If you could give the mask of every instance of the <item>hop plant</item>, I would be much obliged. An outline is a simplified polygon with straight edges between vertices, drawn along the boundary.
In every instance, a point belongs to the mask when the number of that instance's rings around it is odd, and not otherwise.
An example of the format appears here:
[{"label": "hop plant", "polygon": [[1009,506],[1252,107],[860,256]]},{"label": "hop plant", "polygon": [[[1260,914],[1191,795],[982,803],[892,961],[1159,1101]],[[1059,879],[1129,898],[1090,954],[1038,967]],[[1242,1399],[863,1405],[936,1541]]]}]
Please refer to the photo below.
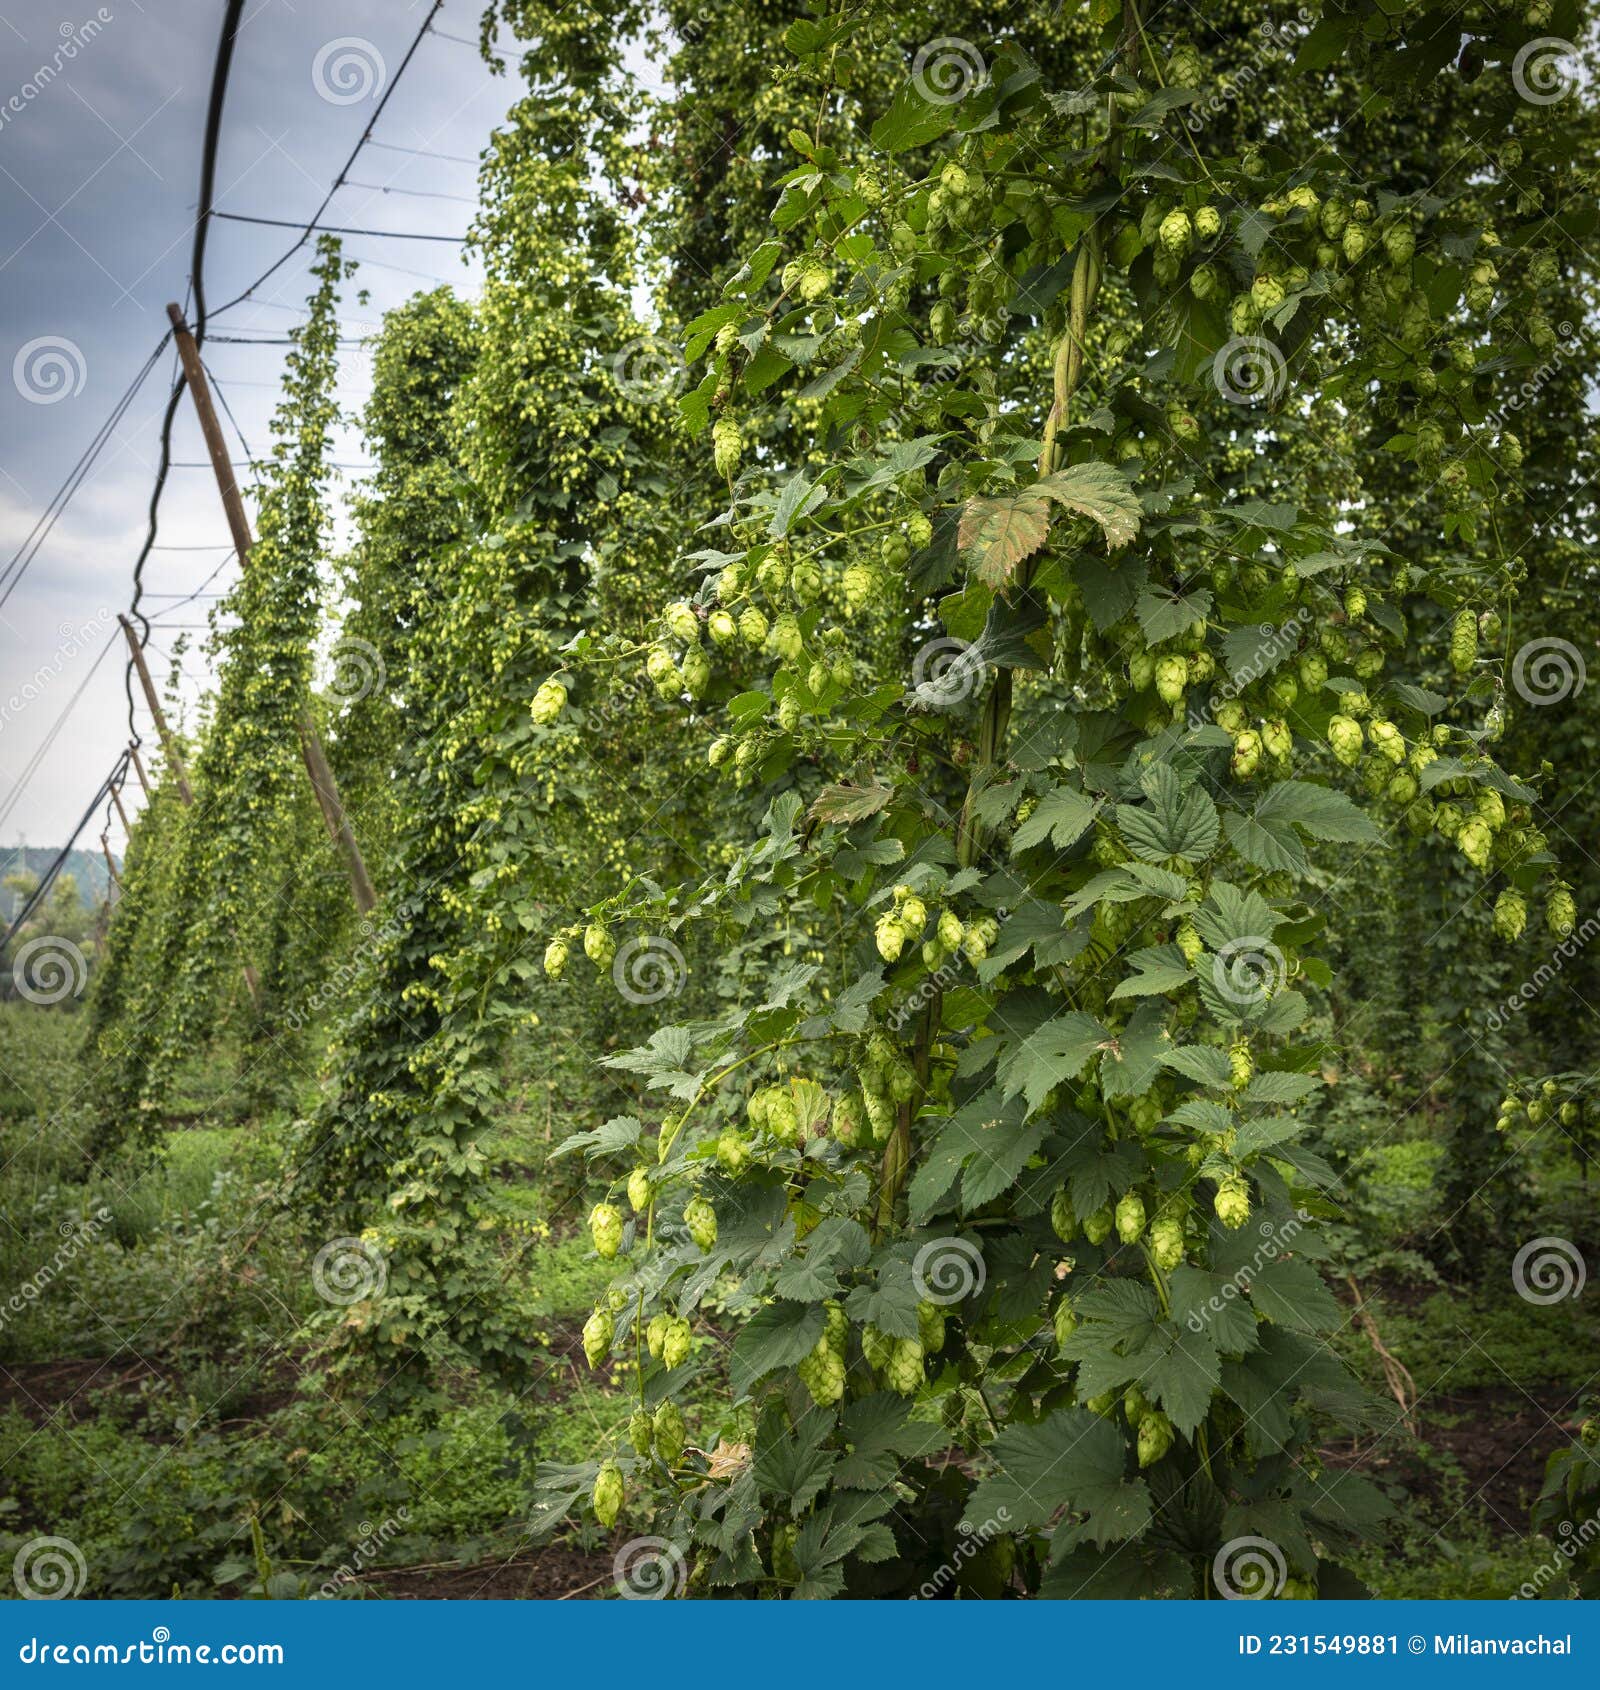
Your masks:
[{"label": "hop plant", "polygon": [[670,1369],[677,1367],[688,1359],[692,1346],[692,1334],[689,1320],[681,1317],[671,1317],[668,1321],[663,1334],[661,1356],[665,1366]]},{"label": "hop plant", "polygon": [[601,1306],[593,1312],[585,1323],[582,1333],[582,1343],[589,1366],[594,1369],[609,1352],[614,1334],[614,1317],[609,1309]]},{"label": "hop plant", "polygon": [[666,1333],[672,1317],[660,1312],[649,1320],[646,1330],[646,1342],[649,1355],[654,1359],[660,1359],[663,1351]]},{"label": "hop plant", "polygon": [[1193,243],[1194,231],[1187,214],[1180,208],[1166,214],[1159,227],[1159,238],[1162,248],[1174,257],[1181,258],[1187,254]]},{"label": "hop plant", "polygon": [[1180,950],[1191,968],[1195,966],[1204,952],[1204,941],[1192,920],[1185,918],[1179,924],[1176,936],[1176,941]]},{"label": "hop plant", "polygon": [[862,1329],[862,1349],[867,1362],[874,1370],[881,1371],[886,1368],[894,1352],[895,1341],[871,1323]]},{"label": "hop plant", "polygon": [[603,1259],[614,1259],[620,1250],[624,1227],[624,1219],[620,1211],[609,1203],[599,1203],[591,1210],[589,1222],[594,1248]]},{"label": "hop plant", "polygon": [[1172,1424],[1165,1414],[1152,1409],[1139,1418],[1137,1434],[1137,1456],[1140,1469],[1152,1466],[1164,1456],[1172,1446],[1174,1435]]},{"label": "hop plant", "polygon": [[716,1153],[719,1164],[730,1174],[737,1174],[745,1165],[748,1155],[748,1148],[744,1139],[734,1128],[728,1127],[719,1135],[716,1145]]},{"label": "hop plant", "polygon": [[1230,1230],[1238,1230],[1249,1219],[1251,1204],[1248,1183],[1242,1174],[1229,1174],[1220,1181],[1214,1201],[1214,1209],[1218,1219]]},{"label": "hop plant", "polygon": [[742,440],[738,425],[731,419],[725,417],[717,419],[712,428],[712,438],[714,462],[718,475],[724,478],[730,478],[738,467],[742,450]]},{"label": "hop plant", "polygon": [[923,1353],[930,1356],[939,1353],[944,1346],[946,1335],[946,1318],[944,1310],[933,1303],[923,1301],[918,1303],[917,1312],[919,1332],[918,1337]]},{"label": "hop plant", "polygon": [[657,1407],[653,1420],[654,1445],[657,1455],[669,1466],[675,1465],[683,1454],[686,1438],[686,1429],[681,1411],[674,1401],[666,1399]]},{"label": "hop plant", "polygon": [[642,1213],[650,1205],[652,1188],[650,1172],[647,1166],[641,1165],[632,1169],[627,1182],[627,1194],[630,1205],[635,1213]]},{"label": "hop plant", "polygon": [[584,953],[599,971],[609,967],[615,955],[616,945],[608,930],[602,925],[592,923],[585,929],[583,940]]},{"label": "hop plant", "polygon": [[1083,1220],[1083,1231],[1091,1244],[1100,1245],[1110,1234],[1114,1225],[1114,1215],[1110,1205],[1104,1205]]},{"label": "hop plant", "polygon": [[1526,925],[1527,911],[1525,900],[1515,890],[1507,889],[1498,894],[1493,913],[1493,929],[1497,936],[1508,942],[1514,942],[1519,939]]},{"label": "hop plant", "polygon": [[1353,718],[1344,714],[1336,714],[1330,719],[1327,732],[1330,748],[1338,761],[1348,767],[1352,767],[1359,761],[1365,743],[1362,725]]},{"label": "hop plant", "polygon": [[897,962],[904,948],[908,935],[895,913],[891,911],[880,916],[875,926],[875,945],[882,959],[891,965]]},{"label": "hop plant", "polygon": [[1052,1200],[1050,1215],[1052,1229],[1062,1243],[1070,1242],[1076,1234],[1077,1223],[1069,1189],[1063,1186],[1055,1194]]},{"label": "hop plant", "polygon": [[1115,1224],[1119,1239],[1125,1244],[1135,1243],[1143,1232],[1146,1220],[1145,1204],[1137,1193],[1129,1192],[1120,1199],[1115,1209]]},{"label": "hop plant", "polygon": [[569,949],[565,940],[558,937],[547,944],[544,954],[543,963],[545,974],[552,979],[559,979],[564,971],[569,955]]},{"label": "hop plant", "polygon": [[624,1479],[620,1468],[613,1462],[607,1462],[600,1467],[593,1487],[592,1504],[596,1517],[602,1526],[609,1528],[614,1524],[621,1511],[625,1495]]},{"label": "hop plant", "polygon": [[843,1397],[846,1380],[846,1367],[843,1357],[830,1344],[825,1333],[813,1349],[798,1365],[796,1373],[818,1407],[829,1407]]},{"label": "hop plant", "polygon": [[558,681],[548,680],[539,686],[534,695],[530,711],[533,722],[540,726],[548,726],[558,718],[566,703],[568,694],[565,686]]},{"label": "hop plant", "polygon": [[654,1441],[654,1422],[648,1410],[641,1408],[634,1411],[629,1420],[629,1435],[630,1441],[637,1454],[644,1459],[648,1459],[652,1453]]},{"label": "hop plant", "polygon": [[713,1206],[704,1196],[696,1195],[685,1206],[683,1218],[693,1240],[702,1251],[709,1251],[715,1246],[718,1234],[717,1219]]},{"label": "hop plant", "polygon": [[1236,1089],[1242,1089],[1248,1085],[1253,1075],[1254,1069],[1253,1057],[1249,1045],[1242,1040],[1233,1043],[1228,1052],[1231,1082]]},{"label": "hop plant", "polygon": [[1549,893],[1546,903],[1546,918],[1548,929],[1555,938],[1562,941],[1571,935],[1576,925],[1576,904],[1570,889],[1562,883],[1557,883]]},{"label": "hop plant", "polygon": [[884,1371],[886,1382],[891,1390],[906,1396],[913,1395],[923,1382],[924,1351],[921,1341],[915,1338],[901,1338],[896,1340]]},{"label": "hop plant", "polygon": [[1468,608],[1458,612],[1453,625],[1449,649],[1450,666],[1457,675],[1464,676],[1471,672],[1476,662],[1478,653],[1478,628],[1476,616]]},{"label": "hop plant", "polygon": [[1157,692],[1164,702],[1175,706],[1181,704],[1185,696],[1189,679],[1189,664],[1186,658],[1170,654],[1159,659],[1155,665],[1154,678]]},{"label": "hop plant", "polygon": [[1149,1244],[1153,1258],[1162,1272],[1169,1273],[1181,1263],[1185,1254],[1184,1233],[1182,1221],[1175,1216],[1160,1216],[1150,1227]]}]

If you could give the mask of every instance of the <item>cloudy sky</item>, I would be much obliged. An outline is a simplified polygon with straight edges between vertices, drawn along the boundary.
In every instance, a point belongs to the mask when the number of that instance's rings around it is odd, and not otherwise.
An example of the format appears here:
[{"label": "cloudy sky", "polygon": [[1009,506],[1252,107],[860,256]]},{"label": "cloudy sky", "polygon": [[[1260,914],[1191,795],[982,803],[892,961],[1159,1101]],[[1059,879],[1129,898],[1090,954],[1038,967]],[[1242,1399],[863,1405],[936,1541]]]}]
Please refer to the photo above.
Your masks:
[{"label": "cloudy sky", "polygon": [[[62,843],[128,738],[124,650],[114,614],[130,602],[132,569],[144,536],[174,358],[166,348],[53,527],[41,529],[59,490],[167,329],[166,301],[186,299],[205,114],[222,0],[0,0],[0,578],[0,845]],[[316,210],[427,14],[429,0],[249,0],[233,61],[218,158],[217,209],[302,222]],[[473,45],[478,21],[472,0],[446,0],[324,220],[337,225],[460,235],[470,219],[476,156],[522,85],[487,71]],[[179,600],[201,588],[213,595],[234,579],[225,524],[209,469],[179,467],[169,477],[145,584],[158,684],[170,670],[173,641],[189,630],[181,687],[190,709],[205,684],[203,616],[216,599]],[[227,342],[279,339],[297,319],[308,291],[309,247],[280,268],[252,299],[210,320],[206,360],[251,450],[265,448],[284,346]],[[469,294],[478,284],[454,243],[358,237],[344,243],[362,267],[346,291],[340,401],[357,410],[368,388],[361,338],[405,295],[447,279]],[[296,238],[291,230],[216,220],[208,238],[205,290],[213,312],[251,282]],[[179,465],[204,463],[200,433],[186,399],[173,440]],[[346,429],[334,453],[342,465],[365,461],[359,433]],[[227,427],[246,484],[237,432]],[[79,843],[97,844],[98,821]]]}]

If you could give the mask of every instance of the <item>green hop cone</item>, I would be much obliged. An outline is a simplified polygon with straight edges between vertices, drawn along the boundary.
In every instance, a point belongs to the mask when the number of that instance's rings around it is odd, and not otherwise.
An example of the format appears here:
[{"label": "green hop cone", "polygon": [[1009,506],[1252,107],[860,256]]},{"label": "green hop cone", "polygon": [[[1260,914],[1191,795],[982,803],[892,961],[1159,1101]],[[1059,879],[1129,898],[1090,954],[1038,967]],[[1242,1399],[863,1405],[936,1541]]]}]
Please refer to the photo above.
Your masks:
[{"label": "green hop cone", "polygon": [[648,1167],[641,1165],[634,1168],[629,1175],[626,1189],[629,1202],[634,1213],[641,1213],[648,1208],[651,1198],[651,1177]]},{"label": "green hop cone", "polygon": [[953,952],[960,947],[965,936],[965,928],[959,917],[952,911],[946,910],[940,913],[937,925],[938,942],[947,951]]},{"label": "green hop cone", "polygon": [[823,1304],[825,1317],[824,1338],[830,1347],[842,1358],[846,1354],[849,1332],[849,1319],[841,1302],[830,1298]]},{"label": "green hop cone", "polygon": [[664,619],[669,630],[680,642],[687,646],[698,644],[699,634],[699,620],[692,606],[683,601],[676,601],[668,606],[664,614]]},{"label": "green hop cone", "polygon": [[739,616],[737,627],[739,637],[745,645],[753,649],[759,649],[765,642],[770,631],[768,620],[762,611],[754,606],[748,606]]},{"label": "green hop cone", "polygon": [[833,1106],[831,1125],[833,1136],[840,1145],[847,1149],[855,1148],[862,1140],[862,1106],[854,1093],[848,1093]]},{"label": "green hop cone", "polygon": [[894,1353],[895,1341],[870,1323],[862,1330],[862,1343],[863,1353],[868,1363],[874,1370],[881,1371],[886,1368]]},{"label": "green hop cone", "polygon": [[1062,1243],[1070,1242],[1076,1234],[1077,1226],[1074,1208],[1068,1187],[1061,1187],[1052,1198],[1050,1216],[1052,1229]]},{"label": "green hop cone", "polygon": [[719,1164],[730,1174],[737,1174],[743,1167],[748,1157],[748,1148],[744,1139],[734,1128],[728,1127],[719,1135],[716,1145],[716,1153]]},{"label": "green hop cone", "polygon": [[1241,1090],[1249,1084],[1254,1072],[1253,1058],[1248,1044],[1239,1040],[1230,1047],[1229,1054],[1230,1073],[1233,1086]]},{"label": "green hop cone", "polygon": [[648,1352],[652,1359],[659,1359],[663,1351],[666,1333],[672,1318],[666,1314],[658,1313],[651,1318],[646,1329],[646,1340]]},{"label": "green hop cone", "polygon": [[591,1369],[596,1368],[609,1352],[614,1334],[614,1319],[609,1309],[602,1307],[596,1309],[585,1323],[582,1333],[582,1341],[587,1361]]},{"label": "green hop cone", "polygon": [[1136,1192],[1129,1192],[1120,1199],[1115,1209],[1115,1224],[1119,1239],[1126,1245],[1136,1242],[1143,1232],[1146,1220],[1145,1206],[1141,1197]]},{"label": "green hop cone", "polygon": [[1368,725],[1367,732],[1368,738],[1374,750],[1395,767],[1403,766],[1407,755],[1405,740],[1399,728],[1385,719],[1374,717]]},{"label": "green hop cone", "polygon": [[669,1399],[662,1402],[655,1411],[653,1426],[655,1448],[662,1461],[671,1466],[677,1463],[685,1448],[686,1430],[681,1411],[676,1403]]},{"label": "green hop cone", "polygon": [[738,425],[731,419],[724,417],[713,423],[712,436],[714,463],[718,475],[728,479],[738,467],[742,449],[742,441]]},{"label": "green hop cone", "polygon": [[1194,967],[1204,952],[1204,941],[1191,919],[1185,918],[1179,924],[1176,936],[1176,941],[1181,952],[1190,966]]},{"label": "green hop cone", "polygon": [[1390,262],[1397,266],[1402,266],[1410,263],[1415,251],[1415,235],[1411,227],[1404,223],[1397,223],[1390,226],[1384,233],[1383,239],[1386,252]]},{"label": "green hop cone", "polygon": [[1471,609],[1462,609],[1456,616],[1452,629],[1449,650],[1449,659],[1451,667],[1456,674],[1464,676],[1472,670],[1477,660],[1478,648],[1478,622]]},{"label": "green hop cone", "polygon": [[1115,1223],[1113,1211],[1109,1205],[1103,1205],[1083,1220],[1083,1230],[1090,1243],[1096,1245],[1102,1244],[1110,1234]]},{"label": "green hop cone", "polygon": [[881,916],[876,923],[874,935],[876,947],[882,959],[889,964],[897,962],[904,948],[907,934],[898,917],[891,911]]},{"label": "green hop cone", "polygon": [[624,1227],[624,1219],[620,1211],[608,1202],[595,1205],[590,1214],[589,1222],[594,1248],[603,1259],[610,1260],[615,1258],[620,1250]]},{"label": "green hop cone", "polygon": [[1248,1183],[1242,1174],[1231,1174],[1224,1177],[1219,1183],[1214,1202],[1214,1209],[1218,1219],[1230,1230],[1238,1230],[1249,1219],[1251,1204]]},{"label": "green hop cone", "polygon": [[1194,230],[1187,213],[1179,208],[1167,213],[1162,220],[1158,232],[1158,237],[1163,249],[1174,257],[1181,258],[1187,254],[1193,244]]},{"label": "green hop cone", "polygon": [[544,969],[547,976],[552,979],[560,979],[568,959],[569,951],[567,943],[561,937],[553,940],[547,945],[544,955]]},{"label": "green hop cone", "polygon": [[1274,276],[1260,275],[1253,280],[1251,288],[1251,300],[1257,312],[1263,317],[1283,304],[1285,296],[1284,284]]},{"label": "green hop cone", "polygon": [[601,1466],[596,1478],[592,1495],[592,1504],[596,1517],[602,1526],[609,1528],[614,1524],[621,1511],[625,1494],[624,1478],[620,1469],[614,1462],[608,1462]]},{"label": "green hop cone", "polygon": [[1493,914],[1493,930],[1497,936],[1509,943],[1519,939],[1526,925],[1527,911],[1525,900],[1515,890],[1507,889],[1501,892],[1495,903]]},{"label": "green hop cone", "polygon": [[1558,882],[1548,895],[1546,903],[1546,919],[1549,932],[1558,939],[1563,940],[1571,936],[1576,924],[1576,904],[1570,889]]},{"label": "green hop cone", "polygon": [[713,1206],[704,1196],[696,1195],[686,1204],[683,1218],[693,1240],[701,1250],[708,1251],[715,1247],[718,1235],[717,1218]]},{"label": "green hop cone", "polygon": [[1064,1298],[1055,1306],[1052,1318],[1055,1338],[1058,1348],[1064,1348],[1067,1340],[1076,1329],[1078,1324],[1076,1313],[1069,1301]]},{"label": "green hop cone", "polygon": [[1259,768],[1263,751],[1263,742],[1260,732],[1247,728],[1234,739],[1234,749],[1230,767],[1235,777],[1242,780],[1247,780],[1253,777]]},{"label": "green hop cone", "polygon": [[1196,233],[1200,239],[1208,241],[1215,239],[1222,231],[1223,224],[1221,215],[1215,207],[1207,205],[1201,207],[1195,212],[1193,221]]},{"label": "green hop cone", "polygon": [[1360,723],[1348,715],[1336,714],[1330,719],[1327,732],[1330,747],[1338,761],[1348,767],[1352,767],[1359,761],[1365,743],[1363,730]]},{"label": "green hop cone", "polygon": [[629,1438],[636,1452],[641,1458],[647,1459],[651,1456],[654,1440],[654,1422],[649,1412],[642,1408],[637,1410],[631,1415],[629,1423]]},{"label": "green hop cone", "polygon": [[885,1381],[890,1389],[904,1396],[913,1395],[923,1382],[923,1346],[918,1338],[902,1338],[894,1341],[893,1349],[885,1369]]},{"label": "green hop cone", "polygon": [[531,704],[531,716],[534,723],[540,726],[549,726],[558,718],[567,700],[567,690],[561,683],[551,680],[540,685],[536,691]]},{"label": "green hop cone", "polygon": [[679,1317],[671,1317],[663,1333],[661,1358],[668,1369],[675,1368],[688,1359],[692,1345],[692,1335],[689,1320]]},{"label": "green hop cone", "polygon": [[946,1318],[944,1310],[937,1305],[923,1300],[918,1305],[917,1312],[920,1344],[925,1355],[934,1355],[940,1352],[944,1346],[946,1334]]},{"label": "green hop cone", "polygon": [[801,1576],[801,1571],[793,1550],[798,1536],[798,1527],[791,1522],[779,1525],[774,1531],[772,1546],[772,1570],[774,1578],[785,1584],[797,1584]]},{"label": "green hop cone", "polygon": [[818,1407],[827,1407],[839,1401],[845,1392],[846,1370],[844,1359],[829,1345],[825,1334],[810,1353],[797,1366],[797,1375]]},{"label": "green hop cone", "polygon": [[1189,679],[1189,661],[1182,656],[1168,655],[1157,660],[1154,670],[1154,681],[1157,692],[1163,701],[1170,705],[1180,704],[1184,699]]},{"label": "green hop cone", "polygon": [[1152,1409],[1138,1422],[1137,1443],[1138,1462],[1141,1469],[1151,1466],[1161,1459],[1172,1446],[1174,1435],[1173,1428],[1167,1415]]},{"label": "green hop cone", "polygon": [[603,970],[609,966],[615,954],[615,942],[605,927],[599,924],[591,923],[584,931],[583,942],[585,954],[598,970]]},{"label": "green hop cone", "polygon": [[1463,822],[1455,838],[1457,847],[1472,865],[1485,873],[1489,867],[1494,841],[1493,830],[1483,818],[1474,815]]},{"label": "green hop cone", "polygon": [[1164,1216],[1157,1219],[1151,1226],[1149,1238],[1150,1249],[1157,1266],[1164,1273],[1170,1273],[1183,1261],[1185,1253],[1184,1231],[1182,1221],[1174,1216]]}]

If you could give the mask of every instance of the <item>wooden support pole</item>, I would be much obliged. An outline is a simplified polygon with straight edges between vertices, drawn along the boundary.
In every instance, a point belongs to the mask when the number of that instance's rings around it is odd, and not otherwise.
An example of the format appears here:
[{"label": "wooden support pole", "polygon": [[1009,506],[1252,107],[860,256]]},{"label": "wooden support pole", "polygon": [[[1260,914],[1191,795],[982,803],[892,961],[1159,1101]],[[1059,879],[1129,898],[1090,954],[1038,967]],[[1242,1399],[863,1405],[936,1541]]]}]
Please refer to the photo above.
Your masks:
[{"label": "wooden support pole", "polygon": [[[185,807],[193,807],[194,797],[181,756],[171,735],[140,644],[129,619],[120,613],[118,619],[125,635],[147,704],[156,726],[164,754],[178,784],[179,793]],[[142,765],[138,765],[141,782],[145,781]]]},{"label": "wooden support pole", "polygon": [[130,823],[120,796],[120,783],[113,783],[111,790],[111,796],[126,838],[131,837],[131,830]]},{"label": "wooden support pole", "polygon": [[120,891],[122,883],[116,869],[113,857],[109,847],[108,835],[103,833],[101,842],[109,877],[110,883]]},{"label": "wooden support pole", "polygon": [[[247,566],[253,538],[199,352],[179,305],[169,302],[167,311],[188,388],[193,398],[241,567]],[[345,859],[357,910],[365,916],[376,904],[376,895],[364,859],[346,816],[334,773],[327,759],[319,730],[307,704],[299,712],[297,724],[310,783],[332,840]]]},{"label": "wooden support pole", "polygon": [[143,794],[148,802],[150,795],[150,788],[137,745],[130,741],[129,750],[130,758],[140,784]]}]

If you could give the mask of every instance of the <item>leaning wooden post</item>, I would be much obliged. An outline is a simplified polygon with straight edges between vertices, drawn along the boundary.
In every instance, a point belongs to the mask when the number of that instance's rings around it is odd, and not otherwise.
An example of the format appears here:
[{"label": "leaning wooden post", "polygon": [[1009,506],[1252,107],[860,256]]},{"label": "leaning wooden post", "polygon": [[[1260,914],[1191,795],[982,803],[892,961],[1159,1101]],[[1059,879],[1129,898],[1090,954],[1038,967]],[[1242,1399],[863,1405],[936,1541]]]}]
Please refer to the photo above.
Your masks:
[{"label": "leaning wooden post", "polygon": [[[194,797],[183,761],[171,734],[140,645],[131,623],[125,615],[119,614],[118,620],[124,632],[149,710],[155,723],[165,757],[177,783],[180,796],[185,807],[193,807]],[[143,769],[134,756],[142,784],[148,789]]]},{"label": "leaning wooden post", "polygon": [[[167,311],[189,391],[192,395],[234,543],[242,566],[246,566],[254,540],[196,344],[177,303],[169,303]],[[376,904],[376,895],[361,852],[344,811],[335,776],[327,760],[317,725],[308,705],[301,706],[297,721],[308,777],[331,837],[345,858],[357,910],[367,915]]]},{"label": "leaning wooden post", "polygon": [[130,740],[129,751],[131,762],[141,786],[143,794],[148,802],[150,795],[150,788],[137,745]]}]

